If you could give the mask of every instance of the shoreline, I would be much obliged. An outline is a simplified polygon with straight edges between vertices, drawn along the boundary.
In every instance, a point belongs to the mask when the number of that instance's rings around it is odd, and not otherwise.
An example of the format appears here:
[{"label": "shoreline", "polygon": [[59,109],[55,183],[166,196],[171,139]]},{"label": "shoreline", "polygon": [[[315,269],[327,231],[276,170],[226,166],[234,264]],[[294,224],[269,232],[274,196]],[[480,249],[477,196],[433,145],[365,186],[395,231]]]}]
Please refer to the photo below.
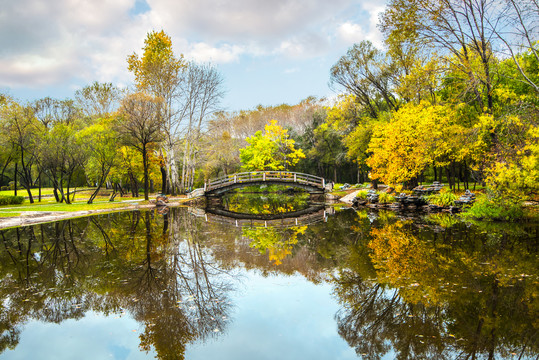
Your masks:
[{"label": "shoreline", "polygon": [[[75,211],[30,211],[22,212],[19,216],[9,217],[0,217],[0,230],[31,225],[47,223],[57,221],[90,216],[100,214],[111,213],[123,211],[131,211],[141,209],[148,209],[155,208],[156,204],[131,204],[123,207]],[[176,207],[181,205],[184,203],[175,198],[173,202],[167,203],[167,207]]]}]

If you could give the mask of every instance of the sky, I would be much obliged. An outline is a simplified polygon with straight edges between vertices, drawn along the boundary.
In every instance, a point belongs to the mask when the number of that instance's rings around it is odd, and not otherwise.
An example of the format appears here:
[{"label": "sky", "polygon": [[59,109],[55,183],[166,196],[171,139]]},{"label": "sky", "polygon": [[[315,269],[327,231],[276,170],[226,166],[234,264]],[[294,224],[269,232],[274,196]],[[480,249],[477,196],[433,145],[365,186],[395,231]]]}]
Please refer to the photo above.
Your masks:
[{"label": "sky", "polygon": [[270,106],[286,103],[293,105],[310,96],[321,98],[335,96],[339,90],[329,88],[330,69],[353,44],[368,39],[379,47],[383,46],[381,35],[376,26],[379,13],[383,11],[386,0],[41,0],[0,0],[0,93],[6,93],[21,101],[31,101],[48,96],[59,99],[73,98],[75,91],[96,81],[111,83],[123,87],[133,86],[133,76],[127,69],[127,56],[134,53],[141,54],[147,32],[164,30],[171,38],[175,55],[183,54],[187,60],[214,64],[223,78],[224,97],[221,104],[223,110],[232,111],[254,109],[257,105]]}]

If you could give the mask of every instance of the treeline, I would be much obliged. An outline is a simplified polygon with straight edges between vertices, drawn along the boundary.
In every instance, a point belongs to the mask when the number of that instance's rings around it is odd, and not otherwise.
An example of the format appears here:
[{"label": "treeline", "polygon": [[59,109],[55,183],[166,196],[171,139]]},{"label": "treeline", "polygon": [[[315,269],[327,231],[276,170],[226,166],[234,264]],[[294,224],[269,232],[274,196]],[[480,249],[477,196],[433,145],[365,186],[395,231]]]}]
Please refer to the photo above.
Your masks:
[{"label": "treeline", "polygon": [[380,18],[380,25],[385,41],[385,50],[376,49],[368,40],[355,45],[331,68],[331,84],[346,91],[339,103],[328,110],[326,121],[316,131],[325,133],[329,137],[337,133],[346,149],[347,157],[354,160],[373,182],[380,181],[399,190],[413,187],[422,181],[443,181],[452,189],[463,189],[480,184],[486,187],[486,197],[480,199],[486,213],[489,207],[510,208],[520,206],[523,200],[537,200],[539,185],[539,130],[538,126],[539,84],[539,51],[538,38],[539,7],[536,1],[461,0],[392,0]]},{"label": "treeline", "polygon": [[47,185],[54,188],[54,196],[58,202],[71,203],[70,193],[74,187],[89,186],[97,188],[89,200],[90,204],[104,186],[113,189],[113,196],[129,191],[136,197],[142,189],[147,200],[149,191],[177,194],[193,186],[200,144],[209,116],[217,110],[223,94],[221,76],[212,65],[189,62],[173,54],[171,39],[163,31],[148,33],[141,56],[135,53],[127,58],[128,68],[135,76],[135,83],[130,90],[121,89],[109,83],[95,83],[77,91],[74,99],[62,100],[46,98],[23,104],[6,95],[0,96],[0,186],[13,188],[24,187],[30,202],[34,202],[35,190]]}]

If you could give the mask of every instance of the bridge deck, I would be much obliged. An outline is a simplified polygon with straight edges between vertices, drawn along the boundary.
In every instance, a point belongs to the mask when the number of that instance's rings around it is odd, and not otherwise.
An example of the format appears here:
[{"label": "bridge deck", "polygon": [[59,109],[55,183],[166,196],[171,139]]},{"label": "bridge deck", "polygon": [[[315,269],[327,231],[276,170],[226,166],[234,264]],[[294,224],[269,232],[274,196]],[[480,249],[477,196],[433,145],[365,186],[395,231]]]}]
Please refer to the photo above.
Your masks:
[{"label": "bridge deck", "polygon": [[326,185],[325,179],[317,176],[302,173],[281,171],[263,171],[261,172],[248,172],[233,174],[210,180],[205,184],[204,191],[206,193],[220,189],[247,186],[251,184],[258,184],[262,182],[284,183],[288,183],[305,187],[310,187],[316,189],[324,190]]}]

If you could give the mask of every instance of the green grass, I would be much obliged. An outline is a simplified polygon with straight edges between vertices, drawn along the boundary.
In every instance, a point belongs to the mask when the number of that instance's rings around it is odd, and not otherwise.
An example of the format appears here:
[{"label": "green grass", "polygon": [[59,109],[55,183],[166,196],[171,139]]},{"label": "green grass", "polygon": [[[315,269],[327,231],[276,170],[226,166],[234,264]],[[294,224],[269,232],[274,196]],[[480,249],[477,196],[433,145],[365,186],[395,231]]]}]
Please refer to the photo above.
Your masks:
[{"label": "green grass", "polygon": [[21,213],[19,212],[8,212],[6,213],[0,212],[0,218],[5,217],[17,217],[21,215]]},{"label": "green grass", "polygon": [[426,196],[425,197],[426,200],[431,204],[433,204],[442,207],[446,207],[453,206],[458,198],[458,196],[448,190],[442,189],[438,194],[434,194]]},{"label": "green grass", "polygon": [[[0,196],[13,196],[14,194],[14,190],[2,190],[4,191],[0,191]],[[52,195],[53,193],[53,188],[43,188],[41,189],[42,195]],[[18,188],[17,193],[18,196],[28,196],[26,189],[22,188]],[[36,187],[36,189],[31,189],[32,195],[33,196],[37,197],[39,193],[39,191]]]},{"label": "green grass", "polygon": [[[27,201],[20,205],[10,205],[0,206],[0,217],[16,217],[25,212],[32,212],[36,211],[49,212],[71,212],[95,210],[107,209],[114,210],[114,209],[127,207],[136,204],[147,204],[150,202],[144,201],[143,197],[135,198],[127,197],[119,199],[113,202],[109,202],[107,197],[96,198],[93,204],[87,204],[87,199],[79,199],[71,204],[58,203],[52,198],[43,199],[42,202],[37,202],[31,204]],[[134,201],[123,201],[125,200],[136,200]]]},{"label": "green grass", "polygon": [[393,195],[383,192],[378,192],[379,198],[379,200],[378,200],[380,204],[389,204],[394,202],[395,201],[395,197]]},{"label": "green grass", "polygon": [[480,195],[471,207],[465,209],[465,210],[461,216],[466,219],[474,219],[496,221],[515,221],[522,220],[525,214],[524,209],[520,203],[514,203],[490,200],[486,195]]},{"label": "green grass", "polygon": [[368,190],[361,190],[357,193],[356,198],[359,198],[365,200],[367,198]]}]

